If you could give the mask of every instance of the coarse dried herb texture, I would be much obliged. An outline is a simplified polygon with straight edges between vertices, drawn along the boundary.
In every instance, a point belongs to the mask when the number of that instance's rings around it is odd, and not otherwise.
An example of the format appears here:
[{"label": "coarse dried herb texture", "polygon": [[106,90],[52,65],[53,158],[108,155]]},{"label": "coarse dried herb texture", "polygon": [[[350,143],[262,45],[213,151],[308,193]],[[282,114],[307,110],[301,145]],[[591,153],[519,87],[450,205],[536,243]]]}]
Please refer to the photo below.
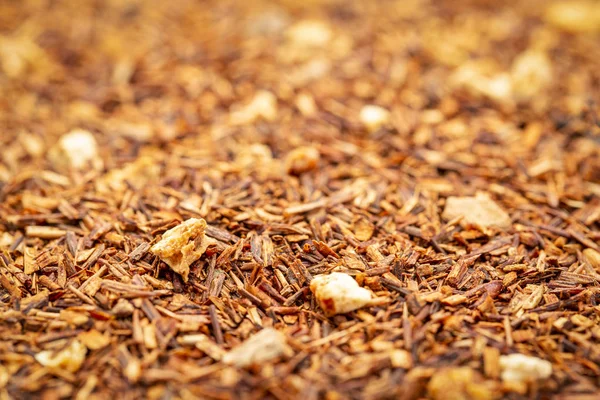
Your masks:
[{"label": "coarse dried herb texture", "polygon": [[[589,0],[557,1],[416,0],[378,1],[225,1],[23,0],[0,3],[0,398],[297,399],[538,398],[597,399],[600,382],[600,109],[600,2]],[[310,289],[313,277],[334,272],[344,274],[372,296],[371,302],[335,315],[325,312]],[[171,238],[189,220],[206,222],[187,238]],[[155,246],[164,238],[187,249],[171,249],[161,257]]]}]

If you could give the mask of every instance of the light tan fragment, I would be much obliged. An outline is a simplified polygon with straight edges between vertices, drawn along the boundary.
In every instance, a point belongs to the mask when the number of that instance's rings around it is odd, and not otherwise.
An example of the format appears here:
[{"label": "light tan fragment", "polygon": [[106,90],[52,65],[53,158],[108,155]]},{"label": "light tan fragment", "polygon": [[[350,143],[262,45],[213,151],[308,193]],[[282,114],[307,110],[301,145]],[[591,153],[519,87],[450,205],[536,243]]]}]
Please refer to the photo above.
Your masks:
[{"label": "light tan fragment", "polygon": [[305,116],[311,116],[315,115],[317,111],[317,107],[313,97],[309,94],[305,93],[301,93],[296,97],[295,104],[299,111]]},{"label": "light tan fragment", "polygon": [[506,382],[531,382],[542,379],[546,379],[550,377],[552,373],[552,364],[548,361],[536,357],[523,355],[524,354],[512,354],[500,357],[501,379]]},{"label": "light tan fragment", "polygon": [[588,248],[583,251],[583,253],[584,259],[589,263],[591,267],[595,269],[598,272],[600,272],[600,253],[597,251],[593,249]]},{"label": "light tan fragment", "polygon": [[467,301],[469,299],[465,296],[460,294],[455,294],[457,295],[453,295],[446,298],[441,301],[442,303],[447,305],[454,306],[461,304]]},{"label": "light tan fragment", "polygon": [[302,47],[323,47],[329,43],[333,35],[332,31],[326,23],[318,20],[302,20],[289,28],[286,32],[287,39],[295,45]]},{"label": "light tan fragment", "polygon": [[390,119],[390,115],[389,111],[382,107],[374,105],[365,105],[361,110],[359,116],[360,121],[366,128],[369,132],[373,132],[377,130],[384,125],[388,123]]},{"label": "light tan fragment", "polygon": [[510,74],[500,71],[496,66],[489,63],[481,62],[466,62],[456,69],[449,78],[451,86],[465,89],[474,95],[486,97],[501,103],[510,101],[513,94],[512,82]]},{"label": "light tan fragment", "polygon": [[157,179],[160,173],[160,167],[155,159],[149,156],[142,156],[134,161],[125,165],[121,168],[112,170],[97,181],[96,187],[99,192],[107,192],[117,190],[124,190],[130,185],[137,189],[140,189],[153,180]]},{"label": "light tan fragment", "polygon": [[225,354],[224,350],[208,336],[204,334],[194,334],[190,335],[186,335],[179,339],[179,343],[187,345],[188,344],[193,344],[197,348],[216,361],[221,360]]},{"label": "light tan fragment", "polygon": [[544,52],[537,50],[527,50],[519,55],[513,62],[511,69],[511,75],[513,94],[519,99],[529,99],[536,95],[538,95],[552,83],[553,77],[551,62],[548,57]]},{"label": "light tan fragment", "polygon": [[328,275],[321,275],[316,277],[311,281],[310,288],[314,294],[319,305],[327,315],[332,315],[346,313],[366,306],[372,304],[372,295],[370,291],[359,286],[357,282],[349,275],[344,273],[335,272]]},{"label": "light tan fragment", "polygon": [[97,143],[93,135],[88,131],[80,129],[75,129],[64,135],[59,139],[57,144],[49,151],[48,155],[49,159],[55,168],[60,171],[67,171],[72,169],[77,170],[83,170],[91,165],[95,168],[100,168],[102,164],[98,154],[98,148]]},{"label": "light tan fragment", "polygon": [[471,224],[478,225],[482,227],[487,227],[494,226],[505,229],[510,228],[511,224],[511,220],[508,214],[487,195],[482,193],[477,193],[476,197],[449,197],[446,202],[446,206],[442,215],[443,219],[450,220],[462,216],[464,217],[463,221]]},{"label": "light tan fragment", "polygon": [[319,151],[313,147],[303,146],[305,147],[300,147],[293,150],[286,156],[285,163],[286,173],[293,175],[298,175],[317,168],[320,157]]},{"label": "light tan fragment", "polygon": [[243,343],[226,354],[223,358],[223,363],[233,365],[239,367],[246,367],[255,364],[261,364],[284,355],[291,355],[292,351],[286,342],[284,334],[272,328],[266,328],[248,339]]},{"label": "light tan fragment", "polygon": [[34,210],[39,209],[43,209],[52,210],[58,207],[60,203],[59,199],[51,197],[44,196],[40,196],[33,194],[29,192],[24,192],[21,200],[23,208]]},{"label": "light tan fragment", "polygon": [[546,21],[558,28],[566,31],[575,33],[580,32],[600,32],[600,3],[593,0],[565,0],[556,2],[550,4],[547,8],[544,16]]},{"label": "light tan fragment", "polygon": [[253,168],[251,167],[269,166],[273,159],[272,151],[268,146],[261,144],[256,143],[249,146],[244,146],[236,156],[235,163],[242,169]]},{"label": "light tan fragment", "polygon": [[24,274],[30,275],[39,270],[39,264],[35,262],[36,253],[34,249],[29,247],[25,247],[23,256],[24,270]]},{"label": "light tan fragment", "polygon": [[400,349],[395,349],[390,352],[390,359],[391,363],[394,368],[402,368],[407,369],[411,368],[413,364],[411,355],[408,351]]},{"label": "light tan fragment", "polygon": [[370,240],[374,232],[375,227],[368,219],[364,217],[359,217],[354,223],[354,234],[356,238],[360,241],[364,242]]},{"label": "light tan fragment", "polygon": [[252,123],[261,118],[267,121],[274,121],[277,117],[278,113],[277,102],[277,97],[271,92],[263,90],[257,92],[251,102],[233,111],[230,116],[230,122],[234,125],[242,125]]},{"label": "light tan fragment", "polygon": [[73,340],[69,346],[57,352],[50,350],[41,351],[34,356],[36,360],[45,367],[54,368],[61,368],[73,373],[78,371],[83,363],[84,362],[87,351],[86,347],[78,340]]},{"label": "light tan fragment", "polygon": [[497,397],[491,382],[485,382],[479,373],[468,367],[458,367],[454,368],[445,368],[435,372],[427,386],[427,391],[430,398],[436,400],[456,399],[473,400],[485,400],[492,399]]},{"label": "light tan fragment", "polygon": [[62,229],[56,227],[46,226],[36,226],[32,225],[25,228],[25,233],[27,237],[35,237],[45,239],[56,239],[61,237],[65,235],[66,231]]},{"label": "light tan fragment", "polygon": [[159,257],[166,263],[176,272],[181,275],[184,281],[187,282],[191,264],[200,258],[212,241],[205,236],[205,230],[207,225],[204,219],[191,218],[164,233],[161,240],[151,247],[151,252]]},{"label": "light tan fragment", "polygon": [[105,347],[109,344],[111,340],[108,336],[103,334],[95,329],[90,329],[92,330],[82,332],[78,335],[78,339],[90,350],[97,350]]}]

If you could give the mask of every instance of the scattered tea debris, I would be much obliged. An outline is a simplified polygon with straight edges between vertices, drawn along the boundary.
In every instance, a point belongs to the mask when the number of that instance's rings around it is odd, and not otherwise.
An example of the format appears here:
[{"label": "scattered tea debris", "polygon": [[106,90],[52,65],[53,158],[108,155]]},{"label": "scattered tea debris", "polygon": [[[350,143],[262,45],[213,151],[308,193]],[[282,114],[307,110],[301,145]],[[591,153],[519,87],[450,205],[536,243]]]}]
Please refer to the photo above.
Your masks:
[{"label": "scattered tea debris", "polygon": [[0,1],[0,398],[87,399],[124,398],[373,399],[574,399],[596,398],[600,387],[600,74],[599,5],[597,0],[497,1],[341,1],[100,1]]}]

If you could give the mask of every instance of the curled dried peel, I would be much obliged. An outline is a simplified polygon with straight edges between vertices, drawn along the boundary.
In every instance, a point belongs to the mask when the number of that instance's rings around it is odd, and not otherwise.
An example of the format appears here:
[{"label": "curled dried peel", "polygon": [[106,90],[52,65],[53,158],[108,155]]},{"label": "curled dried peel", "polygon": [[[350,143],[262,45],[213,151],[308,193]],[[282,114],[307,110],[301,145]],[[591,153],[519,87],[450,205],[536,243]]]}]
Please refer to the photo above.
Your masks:
[{"label": "curled dried peel", "polygon": [[311,290],[315,295],[317,302],[327,315],[332,315],[345,313],[356,310],[365,306],[372,304],[372,295],[370,291],[359,286],[357,282],[349,275],[335,272],[328,275],[321,275],[314,278],[311,282],[310,286]]},{"label": "curled dried peel", "polygon": [[162,239],[151,248],[151,252],[156,255],[167,264],[176,272],[181,275],[185,282],[187,282],[191,264],[200,258],[212,241],[205,237],[206,221],[202,219],[191,218],[164,233]]}]

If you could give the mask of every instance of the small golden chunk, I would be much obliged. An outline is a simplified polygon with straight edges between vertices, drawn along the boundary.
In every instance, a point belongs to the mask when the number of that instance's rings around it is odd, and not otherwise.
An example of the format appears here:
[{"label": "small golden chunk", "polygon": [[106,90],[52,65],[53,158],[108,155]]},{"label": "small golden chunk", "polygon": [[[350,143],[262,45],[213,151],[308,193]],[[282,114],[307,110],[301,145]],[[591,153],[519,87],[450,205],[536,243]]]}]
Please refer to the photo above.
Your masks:
[{"label": "small golden chunk", "polygon": [[552,373],[552,364],[548,361],[544,360],[540,358],[517,353],[500,357],[501,377],[504,382],[532,382],[541,379],[546,379],[550,377]]},{"label": "small golden chunk", "polygon": [[249,124],[261,119],[268,121],[272,121],[276,120],[278,114],[277,97],[271,92],[262,90],[257,92],[251,102],[233,111],[230,116],[230,122],[234,125],[240,125]]},{"label": "small golden chunk", "polygon": [[331,30],[327,24],[318,20],[302,20],[288,29],[286,33],[287,38],[295,45],[303,47],[323,47],[329,43],[332,38],[333,34]]},{"label": "small golden chunk", "polygon": [[161,240],[151,248],[151,252],[156,255],[167,264],[176,272],[181,275],[184,281],[187,282],[191,264],[200,258],[212,241],[205,237],[206,221],[202,219],[191,218],[164,233]]},{"label": "small golden chunk", "polygon": [[468,367],[459,367],[455,368],[447,368],[437,371],[430,380],[427,389],[430,398],[435,399],[478,400],[478,399],[485,400],[492,399],[497,397],[492,385],[484,380],[479,373]]},{"label": "small golden chunk", "polygon": [[372,295],[370,291],[359,286],[358,284],[349,274],[335,272],[328,275],[321,275],[314,278],[311,282],[310,287],[311,291],[315,294],[317,302],[327,315],[332,315],[346,313],[366,306],[372,303]]},{"label": "small golden chunk", "polygon": [[304,146],[306,147],[300,147],[293,150],[288,154],[285,160],[285,165],[287,173],[293,175],[298,175],[316,168],[318,164],[320,156],[318,150],[313,147]]},{"label": "small golden chunk", "polygon": [[93,135],[88,131],[80,129],[75,129],[64,135],[59,139],[57,144],[51,149],[48,155],[51,162],[58,171],[67,171],[71,169],[78,170],[82,170],[91,165],[96,168],[101,167],[101,161],[98,154],[98,148],[97,143]]},{"label": "small golden chunk", "polygon": [[69,346],[57,352],[50,350],[45,350],[40,352],[35,355],[35,359],[44,366],[50,368],[61,368],[73,373],[78,371],[83,363],[84,362],[87,351],[86,347],[78,340],[73,340]]},{"label": "small golden chunk", "polygon": [[379,106],[373,105],[365,105],[361,110],[359,115],[359,119],[369,132],[373,132],[378,130],[379,128],[388,123],[390,118],[390,114],[388,110]]}]

